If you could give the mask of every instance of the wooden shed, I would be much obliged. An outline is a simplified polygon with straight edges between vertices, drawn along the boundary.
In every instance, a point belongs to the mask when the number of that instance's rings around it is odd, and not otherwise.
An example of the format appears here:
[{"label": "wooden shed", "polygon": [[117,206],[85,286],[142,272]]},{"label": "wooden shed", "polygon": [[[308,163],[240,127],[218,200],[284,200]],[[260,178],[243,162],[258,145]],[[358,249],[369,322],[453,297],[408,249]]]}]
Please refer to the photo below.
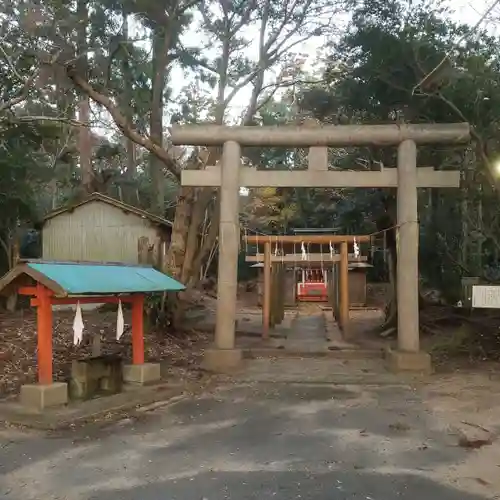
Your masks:
[{"label": "wooden shed", "polygon": [[42,260],[52,261],[118,262],[129,264],[142,263],[138,253],[144,254],[144,250],[155,256],[154,261],[161,261],[167,250],[171,235],[172,223],[165,219],[99,193],[95,193],[82,202],[58,209],[48,214],[43,223],[41,235],[42,239]]}]

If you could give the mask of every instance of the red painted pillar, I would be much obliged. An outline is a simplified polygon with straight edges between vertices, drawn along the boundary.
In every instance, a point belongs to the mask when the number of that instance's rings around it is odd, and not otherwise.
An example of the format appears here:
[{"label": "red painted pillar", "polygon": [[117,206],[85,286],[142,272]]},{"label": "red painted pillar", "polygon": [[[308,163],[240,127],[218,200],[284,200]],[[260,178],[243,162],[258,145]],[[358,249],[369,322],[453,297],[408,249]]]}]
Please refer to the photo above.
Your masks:
[{"label": "red painted pillar", "polygon": [[133,364],[144,364],[144,323],[143,319],[144,299],[144,295],[138,295],[133,296],[132,309],[132,336]]},{"label": "red painted pillar", "polygon": [[53,368],[52,363],[53,359],[52,344],[52,326],[53,324],[51,299],[49,290],[40,284],[37,284],[37,299],[38,303],[37,312],[37,321],[38,369],[38,380],[40,384],[51,384],[53,380],[53,376],[52,372]]}]

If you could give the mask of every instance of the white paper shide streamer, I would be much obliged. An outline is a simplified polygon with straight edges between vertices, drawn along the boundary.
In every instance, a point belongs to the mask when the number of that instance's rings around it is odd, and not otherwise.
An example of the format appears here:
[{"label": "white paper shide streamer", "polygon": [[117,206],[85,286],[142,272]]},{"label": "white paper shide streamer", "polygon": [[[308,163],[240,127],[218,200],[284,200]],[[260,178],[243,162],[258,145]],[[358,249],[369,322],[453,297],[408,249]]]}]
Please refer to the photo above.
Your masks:
[{"label": "white paper shide streamer", "polygon": [[308,258],[307,252],[303,241],[301,244],[301,260],[307,260]]},{"label": "white paper shide streamer", "polygon": [[82,315],[81,307],[79,302],[77,302],[75,315],[73,323],[74,345],[78,345],[82,342],[83,336],[84,325]]},{"label": "white paper shide streamer", "polygon": [[356,240],[355,238],[353,243],[354,249],[354,256],[355,258],[359,258],[360,254],[360,250],[359,245]]},{"label": "white paper shide streamer", "polygon": [[119,340],[123,334],[124,332],[124,319],[121,300],[120,299],[118,303],[117,320],[117,327],[116,339]]}]

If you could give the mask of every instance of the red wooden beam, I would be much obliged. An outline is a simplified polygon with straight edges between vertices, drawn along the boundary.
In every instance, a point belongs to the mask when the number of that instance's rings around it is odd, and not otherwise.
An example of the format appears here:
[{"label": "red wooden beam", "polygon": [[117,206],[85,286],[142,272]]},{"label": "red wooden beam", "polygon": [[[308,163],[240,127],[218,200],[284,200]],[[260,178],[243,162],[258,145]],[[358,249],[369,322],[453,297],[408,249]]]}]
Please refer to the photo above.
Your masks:
[{"label": "red wooden beam", "polygon": [[245,236],[246,242],[250,244],[262,244],[269,242],[272,244],[296,244],[300,245],[301,243],[322,244],[335,244],[348,243],[352,244],[355,241],[359,243],[364,242],[370,242],[371,238],[371,235],[326,235],[322,234],[310,235],[305,234],[303,235],[249,235]]},{"label": "red wooden beam", "polygon": [[[123,296],[104,296],[82,297],[66,297],[62,298],[52,297],[51,296],[50,301],[52,305],[56,305],[77,304],[78,302],[81,304],[109,303],[128,302],[132,303],[135,300],[133,295],[125,295]],[[31,306],[38,306],[39,304],[38,299],[34,298],[36,299],[31,299]]]}]

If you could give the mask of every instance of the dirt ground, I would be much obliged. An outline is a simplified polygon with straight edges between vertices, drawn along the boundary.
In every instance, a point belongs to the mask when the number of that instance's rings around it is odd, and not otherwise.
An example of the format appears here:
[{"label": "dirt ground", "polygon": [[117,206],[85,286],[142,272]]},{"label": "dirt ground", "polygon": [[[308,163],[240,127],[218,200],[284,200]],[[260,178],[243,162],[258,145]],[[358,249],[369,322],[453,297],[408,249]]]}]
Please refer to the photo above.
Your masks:
[{"label": "dirt ground", "polygon": [[[130,330],[130,311],[125,310],[125,332],[120,340],[116,340],[116,312],[94,310],[82,312],[85,326],[83,343],[78,346],[73,345],[72,326],[75,312],[67,311],[54,311],[53,339],[54,379],[64,381],[69,377],[72,360],[91,356],[93,335],[101,335],[101,348],[103,354],[120,354],[126,362],[131,359],[132,350]],[[35,382],[37,374],[36,361],[36,314],[30,310],[22,310],[15,313],[0,313],[0,399],[17,394],[21,385]],[[193,331],[179,336],[173,336],[166,333],[146,329],[145,337],[146,359],[153,362],[165,361],[172,363],[168,371],[173,377],[187,378],[196,376],[194,372],[198,366],[202,350],[207,340],[207,334]]]},{"label": "dirt ground", "polygon": [[467,451],[463,459],[452,467],[441,467],[434,471],[450,484],[464,490],[496,499],[500,498],[500,425],[499,421],[500,409],[500,372],[497,368],[486,365],[479,371],[457,370],[452,375],[438,374],[422,390],[423,400],[427,410],[437,424],[438,428],[454,438],[455,444]]},{"label": "dirt ground", "polygon": [[[437,307],[426,315],[441,328],[432,330],[428,328],[421,337],[422,347],[432,353],[436,368],[441,372],[451,373],[466,369],[486,373],[497,372],[500,362],[494,361],[497,352],[500,353],[500,335],[496,334],[500,323],[493,317],[487,320],[488,337],[482,323],[468,325],[468,330],[462,335],[456,335],[459,325],[446,323],[448,312]],[[172,377],[188,378],[197,376],[196,370],[203,350],[209,341],[214,330],[216,302],[215,296],[195,291],[190,298],[189,319],[185,326],[188,333],[177,335],[146,329],[146,359],[153,361],[167,361]],[[102,340],[102,353],[120,354],[125,361],[131,359],[130,312],[125,310],[126,332],[118,342],[115,338],[116,326],[116,312],[110,311],[84,311],[85,332],[83,345],[74,346],[72,339],[72,325],[74,313],[59,311],[54,313],[54,375],[57,380],[66,380],[69,375],[72,360],[91,355],[91,336],[99,334]],[[13,315],[0,311],[0,399],[18,394],[20,385],[36,381],[36,318],[33,310],[23,309]],[[368,309],[351,310],[352,326],[349,339],[365,348],[379,349],[396,343],[394,336],[383,340],[374,330],[383,320],[382,310],[387,299],[387,284],[368,285]],[[256,306],[256,294],[242,286],[239,291],[238,305],[240,329],[244,328],[249,317],[259,322],[259,310]],[[300,307],[301,314],[316,314],[320,305],[304,303]]]}]

